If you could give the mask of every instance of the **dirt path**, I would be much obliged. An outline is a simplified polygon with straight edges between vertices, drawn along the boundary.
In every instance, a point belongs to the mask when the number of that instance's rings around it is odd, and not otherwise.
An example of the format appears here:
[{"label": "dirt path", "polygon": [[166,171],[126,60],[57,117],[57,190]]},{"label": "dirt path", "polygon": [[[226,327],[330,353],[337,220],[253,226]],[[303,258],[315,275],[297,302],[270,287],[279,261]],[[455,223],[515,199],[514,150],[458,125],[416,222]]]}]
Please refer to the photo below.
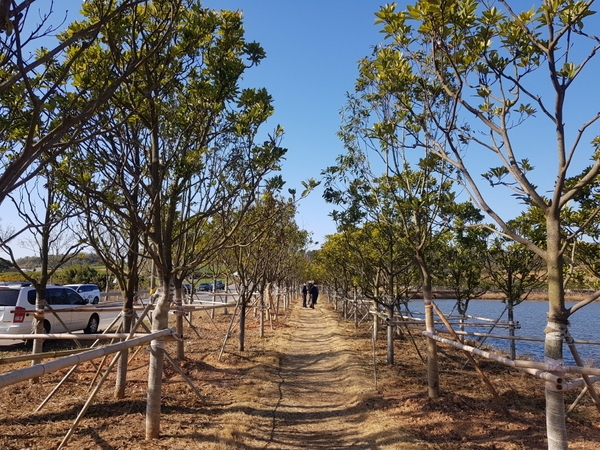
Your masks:
[{"label": "dirt path", "polygon": [[244,388],[247,394],[253,393],[255,401],[245,405],[252,408],[252,414],[256,419],[252,430],[248,429],[244,444],[249,448],[282,449],[425,449],[432,447],[399,430],[374,390],[372,368],[368,361],[360,360],[352,350],[352,342],[336,319],[336,314],[328,304],[318,304],[315,310],[295,305],[286,321],[286,328],[277,331],[277,337],[270,339],[270,347],[279,357],[269,369],[257,368],[252,371],[252,378]]}]

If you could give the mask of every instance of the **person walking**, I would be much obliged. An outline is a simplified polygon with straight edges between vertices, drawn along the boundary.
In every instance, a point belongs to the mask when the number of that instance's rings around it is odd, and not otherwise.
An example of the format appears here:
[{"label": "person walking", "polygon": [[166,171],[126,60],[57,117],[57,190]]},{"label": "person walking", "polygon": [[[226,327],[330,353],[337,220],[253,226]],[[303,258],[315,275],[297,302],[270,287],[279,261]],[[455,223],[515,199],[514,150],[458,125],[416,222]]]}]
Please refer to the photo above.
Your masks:
[{"label": "person walking", "polygon": [[314,306],[317,302],[317,300],[319,292],[316,283],[314,283],[310,285],[309,291],[310,297],[310,308],[314,308]]},{"label": "person walking", "polygon": [[302,291],[303,308],[306,308],[307,306],[307,299],[308,289],[306,283],[304,283],[302,289],[301,293]]}]

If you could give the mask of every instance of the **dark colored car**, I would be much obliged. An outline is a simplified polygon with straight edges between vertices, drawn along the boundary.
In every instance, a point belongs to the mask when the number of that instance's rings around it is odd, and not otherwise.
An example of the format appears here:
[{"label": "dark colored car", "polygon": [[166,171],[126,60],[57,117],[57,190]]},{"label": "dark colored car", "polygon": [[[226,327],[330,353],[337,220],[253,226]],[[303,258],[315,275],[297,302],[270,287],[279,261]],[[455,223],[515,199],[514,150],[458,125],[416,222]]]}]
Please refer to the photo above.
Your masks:
[{"label": "dark colored car", "polygon": [[[207,282],[199,284],[197,290],[200,291],[206,291],[211,292],[213,291],[213,287],[213,283],[212,283]],[[216,280],[215,285],[216,288],[214,290],[217,291],[223,290],[225,289],[225,285],[222,280]]]},{"label": "dark colored car", "polygon": [[203,283],[200,283],[197,288],[198,291],[211,291],[212,289],[212,283],[208,283],[207,282]]}]

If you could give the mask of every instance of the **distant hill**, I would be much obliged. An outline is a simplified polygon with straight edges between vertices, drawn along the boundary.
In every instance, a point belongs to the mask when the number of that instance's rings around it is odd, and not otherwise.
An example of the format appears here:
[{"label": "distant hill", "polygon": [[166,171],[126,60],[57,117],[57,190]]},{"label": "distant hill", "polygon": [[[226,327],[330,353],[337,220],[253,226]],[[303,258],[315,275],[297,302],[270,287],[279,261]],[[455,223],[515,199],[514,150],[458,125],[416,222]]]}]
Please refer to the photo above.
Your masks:
[{"label": "distant hill", "polygon": [[[102,264],[100,258],[94,253],[81,253],[63,266],[68,267],[74,265],[87,265],[92,266]],[[16,261],[20,267],[24,269],[28,269],[32,270],[40,266],[40,259],[37,257],[30,256],[32,257],[26,257],[20,258]],[[0,271],[5,271],[11,268],[4,265],[1,260],[0,263]]]}]

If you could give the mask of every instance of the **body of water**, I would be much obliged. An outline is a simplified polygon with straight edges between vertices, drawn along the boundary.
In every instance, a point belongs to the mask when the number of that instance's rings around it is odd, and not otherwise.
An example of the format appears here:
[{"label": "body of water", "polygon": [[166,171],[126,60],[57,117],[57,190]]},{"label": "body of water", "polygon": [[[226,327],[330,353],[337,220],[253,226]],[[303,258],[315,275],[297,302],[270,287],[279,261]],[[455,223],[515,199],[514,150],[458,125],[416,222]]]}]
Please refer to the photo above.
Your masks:
[{"label": "body of water", "polygon": [[[521,328],[514,331],[517,336],[544,338],[544,332],[547,322],[548,303],[543,301],[525,301],[514,308],[514,320],[520,323]],[[600,302],[595,302],[586,306],[571,316],[569,330],[573,339],[578,340],[600,342]],[[492,319],[497,319],[505,309],[506,304],[499,300],[470,300],[467,315]],[[516,341],[517,358],[530,357],[538,361],[543,361],[544,343],[535,341]],[[600,367],[600,345],[586,344],[576,344],[577,350],[586,365],[594,367]],[[509,353],[509,340],[487,338],[484,344]],[[434,301],[445,314],[451,313],[457,300],[438,300]],[[564,359],[566,363],[571,365],[575,364],[569,349],[565,344],[563,351]],[[414,300],[408,305],[411,311],[423,311],[422,301]],[[508,335],[508,328],[495,328],[490,334],[503,335]],[[507,312],[503,313],[502,320],[507,321]],[[478,329],[476,331],[485,333],[486,329]],[[567,308],[576,303],[568,302]],[[473,328],[468,328],[467,331],[475,331]],[[457,315],[457,310],[452,313]]]}]

